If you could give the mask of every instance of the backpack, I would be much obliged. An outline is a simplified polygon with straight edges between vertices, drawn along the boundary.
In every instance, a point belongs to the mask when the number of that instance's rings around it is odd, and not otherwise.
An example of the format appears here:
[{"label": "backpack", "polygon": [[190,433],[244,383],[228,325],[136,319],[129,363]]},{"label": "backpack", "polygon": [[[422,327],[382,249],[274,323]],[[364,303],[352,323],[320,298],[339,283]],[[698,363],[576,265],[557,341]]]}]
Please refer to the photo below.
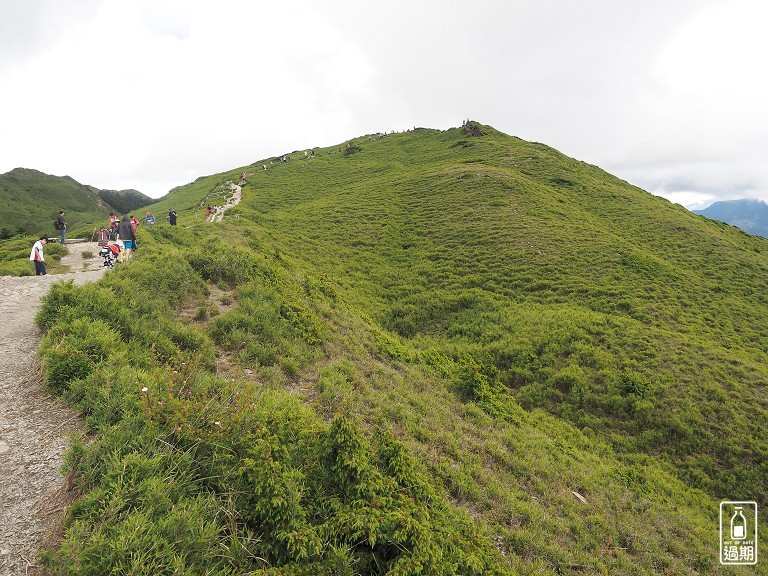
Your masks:
[{"label": "backpack", "polygon": [[54,228],[57,230],[61,230],[62,228],[62,226],[60,221],[58,218],[54,220]]}]

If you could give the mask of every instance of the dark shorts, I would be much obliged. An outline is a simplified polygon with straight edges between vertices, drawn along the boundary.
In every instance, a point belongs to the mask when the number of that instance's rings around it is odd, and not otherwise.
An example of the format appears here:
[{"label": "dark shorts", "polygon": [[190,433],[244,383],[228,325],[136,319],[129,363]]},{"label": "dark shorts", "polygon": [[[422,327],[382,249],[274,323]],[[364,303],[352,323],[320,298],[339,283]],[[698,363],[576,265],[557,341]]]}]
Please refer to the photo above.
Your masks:
[{"label": "dark shorts", "polygon": [[44,261],[34,261],[36,275],[46,275],[47,273],[45,263]]}]

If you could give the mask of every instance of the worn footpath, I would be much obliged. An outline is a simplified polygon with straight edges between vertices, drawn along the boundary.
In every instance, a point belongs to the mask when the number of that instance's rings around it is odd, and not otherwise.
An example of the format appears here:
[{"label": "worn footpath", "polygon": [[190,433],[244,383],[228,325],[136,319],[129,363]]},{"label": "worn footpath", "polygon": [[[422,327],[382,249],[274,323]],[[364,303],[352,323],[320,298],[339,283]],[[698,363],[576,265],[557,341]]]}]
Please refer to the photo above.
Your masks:
[{"label": "worn footpath", "polygon": [[[48,395],[42,387],[36,351],[42,335],[33,322],[42,298],[53,282],[72,280],[78,285],[97,280],[104,272],[96,243],[82,243],[69,245],[69,254],[62,258],[62,264],[71,272],[37,277],[0,277],[0,363],[0,576],[28,576],[41,573],[37,563],[38,552],[54,539],[68,501],[67,482],[61,471],[62,458],[69,436],[81,427],[77,414],[62,402]],[[94,258],[83,259],[82,252],[90,252]]]}]

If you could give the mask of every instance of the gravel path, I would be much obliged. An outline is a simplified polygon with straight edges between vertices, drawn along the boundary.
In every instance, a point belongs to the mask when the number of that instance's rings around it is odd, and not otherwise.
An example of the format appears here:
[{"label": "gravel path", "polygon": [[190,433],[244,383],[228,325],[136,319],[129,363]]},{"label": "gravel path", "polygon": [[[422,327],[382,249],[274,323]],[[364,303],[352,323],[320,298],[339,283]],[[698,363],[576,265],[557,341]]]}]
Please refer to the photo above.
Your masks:
[{"label": "gravel path", "polygon": [[[54,542],[68,499],[66,478],[60,472],[63,453],[67,445],[67,438],[81,426],[78,415],[62,402],[49,396],[43,389],[35,352],[42,335],[33,322],[42,297],[54,282],[73,279],[77,285],[97,280],[104,272],[96,243],[70,244],[69,253],[61,260],[70,272],[39,277],[0,277],[0,386],[0,576],[29,576],[42,573],[36,566],[38,550]],[[82,251],[89,251],[96,257],[86,260],[82,257]]]}]

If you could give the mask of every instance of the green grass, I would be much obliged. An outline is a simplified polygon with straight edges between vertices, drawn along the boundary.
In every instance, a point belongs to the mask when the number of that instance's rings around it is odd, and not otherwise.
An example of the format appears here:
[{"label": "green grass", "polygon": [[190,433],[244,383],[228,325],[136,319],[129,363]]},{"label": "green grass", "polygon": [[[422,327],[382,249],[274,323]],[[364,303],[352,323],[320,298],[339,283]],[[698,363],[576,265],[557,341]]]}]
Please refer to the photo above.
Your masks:
[{"label": "green grass", "polygon": [[[488,128],[486,137],[466,140],[457,130],[436,134],[422,129],[403,137],[362,141],[363,152],[345,160],[321,155],[298,169],[276,170],[255,181],[250,207],[283,254],[321,273],[337,276],[345,296],[388,329],[409,340],[416,348],[437,348],[452,357],[473,356],[527,408],[541,408],[610,439],[621,452],[652,453],[668,460],[685,480],[716,495],[749,493],[764,502],[768,493],[768,461],[760,456],[768,445],[765,384],[767,299],[758,287],[768,268],[766,241],[697,216],[542,145],[509,138]],[[642,392],[624,384],[628,378],[641,383]],[[563,372],[579,373],[579,379],[559,377]]]},{"label": "green grass", "polygon": [[67,465],[82,495],[68,513],[64,540],[44,558],[52,573],[349,574],[718,574],[717,512],[719,499],[766,501],[766,300],[760,289],[767,266],[765,241],[701,218],[543,145],[528,143],[482,126],[485,137],[421,129],[403,134],[353,140],[355,154],[326,150],[251,174],[241,204],[216,225],[204,224],[202,211],[244,168],[198,180],[173,192],[168,204],[179,212],[179,226],[142,229],[137,257],[93,286],[56,285],[42,306],[37,323],[48,332],[41,347],[46,384],[81,409],[91,438],[74,443]]}]

